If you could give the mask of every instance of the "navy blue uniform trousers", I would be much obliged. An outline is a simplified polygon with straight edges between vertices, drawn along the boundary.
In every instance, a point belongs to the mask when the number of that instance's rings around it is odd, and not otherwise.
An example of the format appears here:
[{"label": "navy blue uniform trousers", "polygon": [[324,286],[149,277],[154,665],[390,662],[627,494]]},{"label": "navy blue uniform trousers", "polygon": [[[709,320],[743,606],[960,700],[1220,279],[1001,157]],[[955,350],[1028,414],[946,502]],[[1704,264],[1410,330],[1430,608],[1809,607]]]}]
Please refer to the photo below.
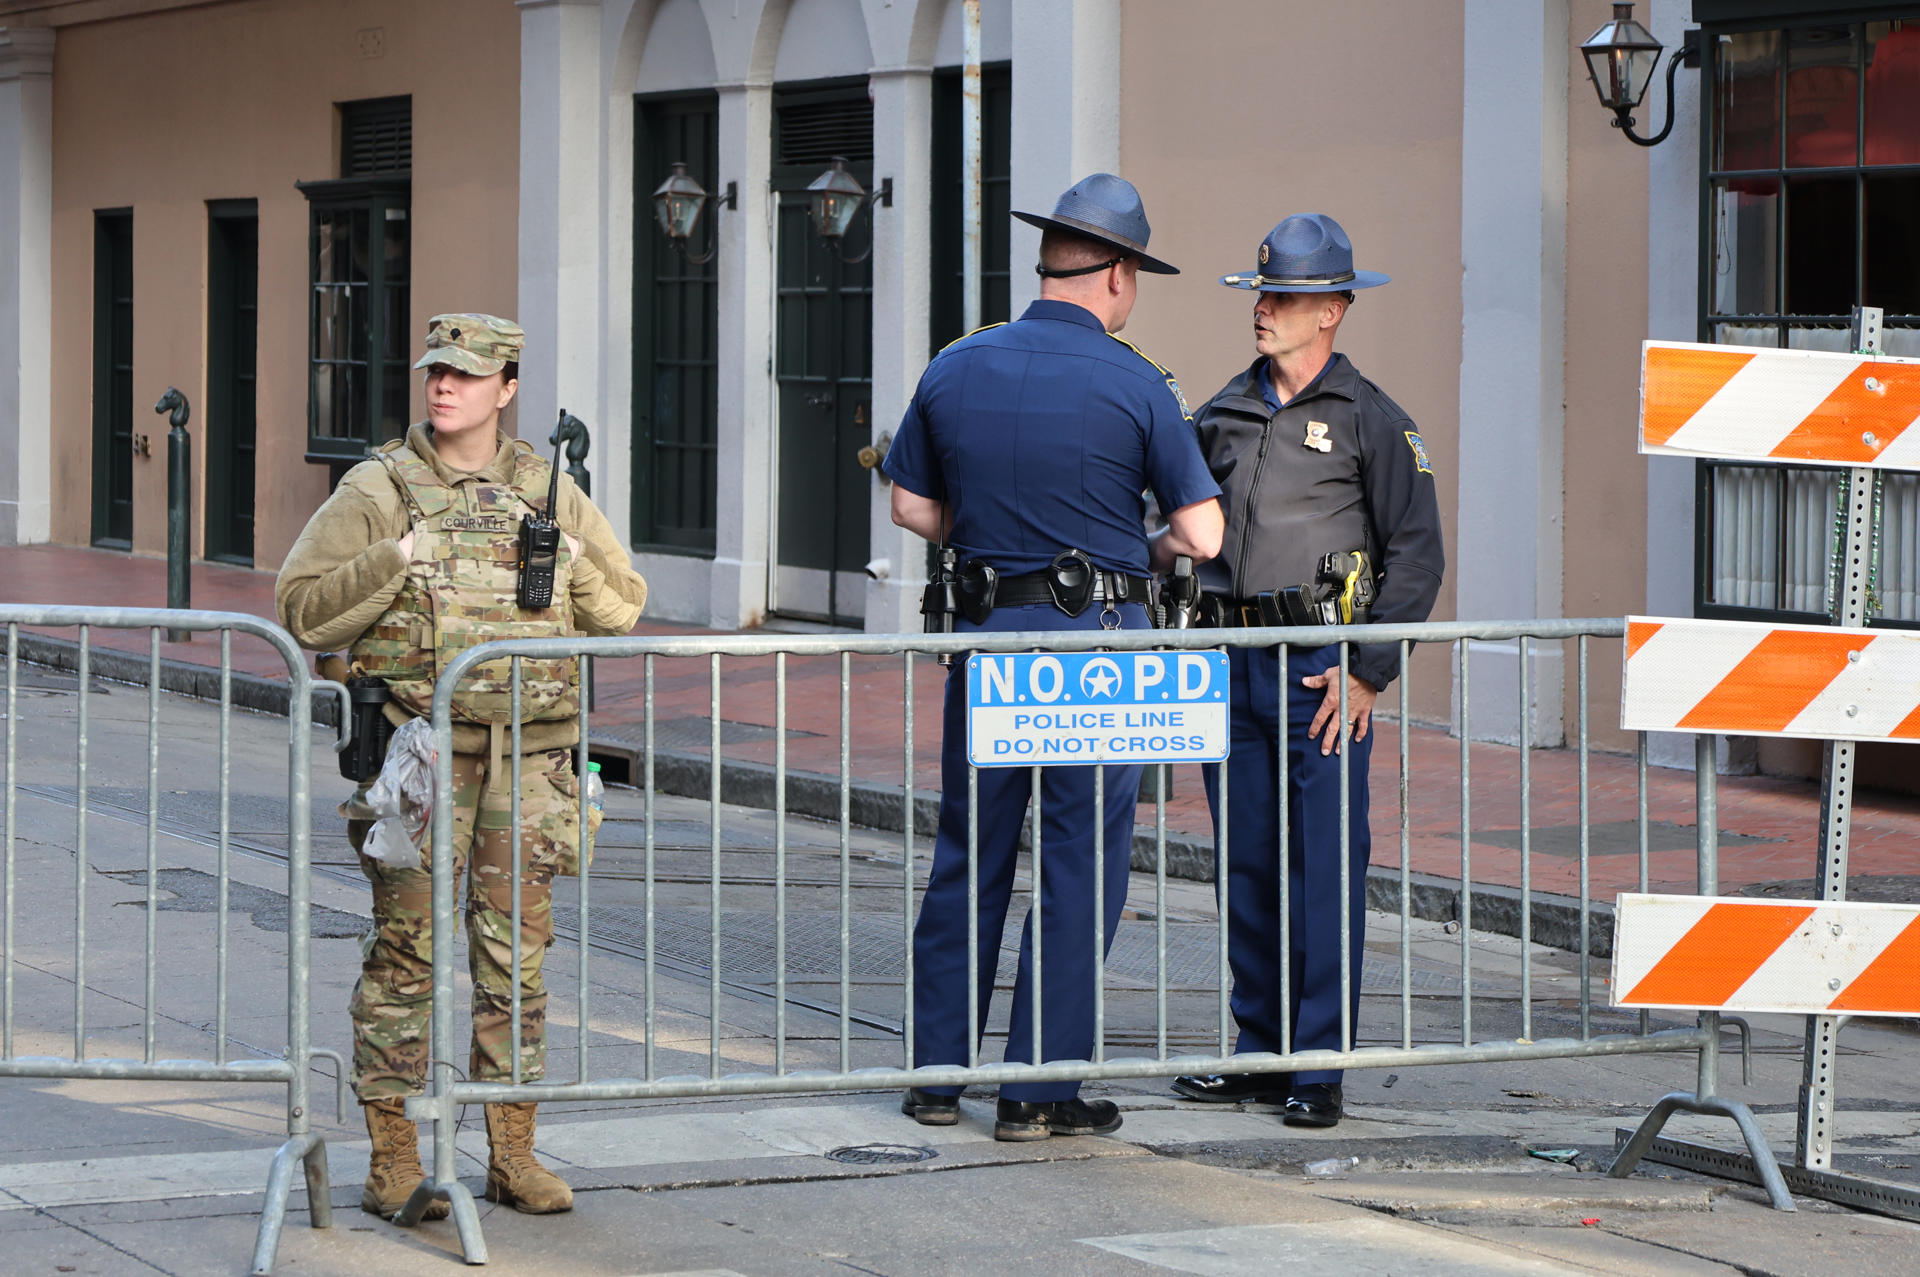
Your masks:
[{"label": "navy blue uniform trousers", "polygon": [[[1228,867],[1229,959],[1234,980],[1230,1004],[1240,1030],[1236,1050],[1281,1053],[1287,1021],[1292,1051],[1341,1048],[1340,846],[1340,754],[1323,754],[1307,730],[1326,693],[1299,681],[1328,667],[1338,670],[1339,648],[1289,649],[1286,734],[1281,735],[1278,657],[1275,649],[1231,649],[1231,753],[1228,763]],[[1370,854],[1367,772],[1373,737],[1345,743],[1349,752],[1349,1023],[1357,1028],[1365,931],[1365,883]],[[1286,748],[1288,814],[1288,988],[1281,981],[1279,751]],[[1204,768],[1208,800],[1217,828],[1219,817],[1219,768]],[[1324,1070],[1295,1073],[1294,1084],[1341,1082],[1342,1071]]]},{"label": "navy blue uniform trousers", "polygon": [[[975,1023],[968,1026],[968,834],[967,685],[964,659],[956,658],[946,689],[942,750],[942,801],[932,869],[914,932],[914,1058],[917,1065],[968,1064],[969,1043],[984,1036],[1004,925],[1015,879],[1017,847],[1032,793],[1031,767],[979,769],[977,851],[978,1002]],[[1095,960],[1094,766],[1055,766],[1041,768],[1040,888],[1042,1061],[1092,1059],[1095,983],[1125,903],[1140,766],[1104,767],[1104,946]],[[1034,913],[1030,911],[1022,933],[1005,1060],[1035,1062],[1032,1027]],[[996,609],[981,626],[956,619],[956,631],[1100,629],[1098,603],[1075,619],[1046,604]],[[1027,1103],[1074,1099],[1079,1082],[1003,1085],[1000,1097]],[[1138,604],[1119,608],[1125,629],[1147,628],[1146,612]],[[927,1088],[952,1095],[959,1087]]]}]

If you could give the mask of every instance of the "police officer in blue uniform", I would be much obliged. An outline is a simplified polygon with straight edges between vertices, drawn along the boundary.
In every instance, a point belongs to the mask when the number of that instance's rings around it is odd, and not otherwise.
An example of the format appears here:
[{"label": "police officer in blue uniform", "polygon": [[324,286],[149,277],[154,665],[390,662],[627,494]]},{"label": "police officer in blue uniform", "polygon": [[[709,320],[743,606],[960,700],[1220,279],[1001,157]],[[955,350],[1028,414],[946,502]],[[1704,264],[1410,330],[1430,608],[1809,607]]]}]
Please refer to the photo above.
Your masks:
[{"label": "police officer in blue uniform", "polygon": [[[1310,213],[1286,217],[1260,244],[1255,272],[1223,276],[1221,284],[1257,292],[1253,320],[1257,358],[1200,410],[1195,423],[1213,473],[1222,485],[1228,522],[1222,554],[1202,570],[1201,624],[1246,625],[1299,624],[1302,592],[1286,599],[1287,587],[1316,586],[1333,601],[1312,610],[1313,620],[1340,620],[1341,598],[1373,596],[1368,622],[1424,622],[1438,595],[1445,561],[1435,483],[1424,443],[1409,416],[1333,347],[1354,292],[1388,283],[1386,275],[1354,269],[1351,242],[1332,217]],[[1399,671],[1397,645],[1354,647],[1346,696],[1350,736],[1340,721],[1339,646],[1290,648],[1285,722],[1279,721],[1278,652],[1232,648],[1232,734],[1228,778],[1229,953],[1241,1053],[1342,1047],[1339,750],[1349,753],[1349,1024],[1357,1024],[1365,927],[1365,882],[1370,850],[1367,786],[1372,706]],[[1289,1126],[1332,1127],[1343,1116],[1340,1071],[1180,1077],[1175,1091],[1196,1100],[1283,1102]],[[1286,750],[1290,990],[1281,989],[1278,761]],[[1325,581],[1321,564],[1329,554],[1344,566],[1330,576],[1349,578],[1358,551],[1372,580]],[[1209,804],[1219,822],[1218,768],[1207,769]]]},{"label": "police officer in blue uniform", "polygon": [[[1183,554],[1202,561],[1217,552],[1223,517],[1180,390],[1169,373],[1117,337],[1135,301],[1137,272],[1177,273],[1146,252],[1150,229],[1135,187],[1112,174],[1094,174],[1062,194],[1051,215],[1013,214],[1041,229],[1041,296],[1015,322],[984,328],[946,347],[927,367],[885,460],[895,522],[957,552],[961,612],[955,632],[1146,628],[1147,577]],[[933,865],[914,935],[915,1063],[965,1065],[984,1030],[1032,781],[1025,767],[981,769],[978,780],[978,1020],[968,1024],[968,791],[966,662],[956,659],[947,684],[942,757],[942,803]],[[1095,981],[1094,873],[1104,872],[1104,935],[1110,945],[1125,900],[1139,766],[1105,768],[1104,867],[1093,863],[1093,768],[1060,766],[1041,769],[1043,988],[1032,981],[1033,911],[1023,934],[1005,1059],[1024,1062],[1092,1058]],[[997,1105],[995,1138],[1015,1141],[1112,1132],[1122,1119],[1112,1102],[1079,1100],[1077,1082],[1005,1085]],[[958,1122],[958,1087],[908,1090],[902,1112],[930,1126]],[[1151,491],[1169,526],[1150,542],[1144,527],[1143,491]],[[1043,1043],[1032,1042],[1032,998],[1041,997]]]}]

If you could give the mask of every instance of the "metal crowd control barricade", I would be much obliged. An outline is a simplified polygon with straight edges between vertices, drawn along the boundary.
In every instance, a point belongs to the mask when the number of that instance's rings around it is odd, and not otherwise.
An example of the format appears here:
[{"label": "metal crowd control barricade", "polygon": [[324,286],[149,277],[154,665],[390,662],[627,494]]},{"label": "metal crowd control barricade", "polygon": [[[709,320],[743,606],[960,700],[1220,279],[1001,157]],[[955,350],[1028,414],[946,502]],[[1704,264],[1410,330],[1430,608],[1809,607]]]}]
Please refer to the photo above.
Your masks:
[{"label": "metal crowd control barricade", "polygon": [[[408,1101],[409,1116],[435,1124],[430,1175],[398,1217],[402,1225],[418,1222],[431,1201],[449,1202],[467,1263],[482,1263],[488,1257],[473,1197],[456,1175],[454,1131],[464,1103],[631,1101],[640,1098],[771,1095],[956,1085],[1176,1076],[1210,1072],[1292,1071],[1698,1051],[1704,1079],[1718,1071],[1718,1028],[1709,1016],[1691,1025],[1656,1026],[1645,1013],[1602,1032],[1594,1019],[1590,932],[1589,650],[1591,639],[1617,640],[1625,630],[1616,619],[1276,629],[982,633],[955,636],[721,635],[672,638],[572,638],[492,642],[464,652],[441,674],[433,701],[439,793],[452,792],[451,705],[455,688],[483,663],[509,658],[516,689],[522,660],[593,656],[603,675],[619,659],[644,663],[644,772],[637,776],[646,797],[643,1061],[639,1076],[593,1076],[588,1047],[593,942],[588,896],[594,873],[584,864],[579,884],[578,1065],[572,1080],[491,1082],[458,1076],[456,1018],[453,814],[447,802],[435,803],[432,834],[434,990],[431,1093]],[[1167,649],[1278,648],[1280,721],[1286,723],[1290,644],[1341,644],[1341,672],[1348,667],[1352,641],[1398,646],[1400,723],[1399,963],[1396,991],[1401,1010],[1398,1041],[1360,1045],[1346,1009],[1348,993],[1362,973],[1352,970],[1343,942],[1341,1049],[1231,1054],[1227,988],[1227,881],[1217,881],[1218,996],[1208,991],[1206,1049],[1185,1054],[1169,1050],[1166,790],[1163,784],[1155,817],[1153,1043],[1146,1049],[1114,1050],[1104,1016],[1110,980],[1104,970],[1094,989],[1094,1058],[1036,1063],[982,1061],[975,1046],[967,1063],[912,1067],[916,657],[939,653],[1077,653],[1097,650],[1114,656]],[[1530,945],[1522,943],[1518,993],[1499,1009],[1505,1037],[1480,1037],[1474,1023],[1473,704],[1468,685],[1469,649],[1477,641],[1501,645],[1518,657],[1518,743],[1520,745],[1520,935],[1536,935],[1529,765],[1533,756],[1531,680],[1541,644],[1574,648],[1570,663],[1576,668],[1579,835],[1577,1007],[1576,1020],[1566,1006],[1573,998],[1542,998],[1552,1013],[1536,1016]],[[704,662],[710,765],[707,928],[710,949],[702,956],[712,1024],[703,1074],[664,1074],[655,1047],[661,1029],[654,980],[656,975],[655,847],[656,660]],[[775,833],[771,938],[779,960],[774,984],[772,1067],[752,1070],[729,1067],[721,1046],[722,995],[738,992],[725,967],[721,889],[728,884],[722,867],[723,660],[772,660]],[[862,669],[897,667],[903,770],[901,916],[887,924],[903,963],[902,1016],[884,1027],[899,1036],[857,1059],[849,1024],[879,1022],[854,1014],[849,998],[851,929],[848,885],[853,657],[892,658]],[[1447,1025],[1446,1040],[1415,1040],[1410,879],[1409,657],[1414,644],[1454,644],[1459,740],[1460,852],[1457,978],[1461,1004],[1457,1037]],[[819,662],[804,669],[828,670],[837,661],[839,682],[839,1006],[796,997],[788,979],[788,661]],[[805,1044],[826,1067],[792,1067],[797,1042],[788,1042],[788,1004],[838,1020],[837,1060],[832,1041]],[[1645,736],[1639,737],[1637,806],[1639,886],[1648,884],[1648,805]],[[969,767],[969,908],[978,904],[978,768]],[[1341,940],[1366,921],[1350,917],[1346,850],[1352,832],[1341,822]],[[1712,891],[1718,852],[1710,833],[1699,840],[1698,866],[1702,890]],[[1030,812],[1031,882],[1042,879],[1045,854],[1037,812]],[[861,705],[861,727],[894,721],[890,700],[872,698]],[[978,971],[981,943],[999,943],[969,924],[969,969]],[[584,776],[590,724],[584,696],[576,771]],[[512,997],[513,1040],[518,1041],[521,991],[516,977]],[[1032,950],[1035,988],[1051,944]],[[1104,953],[1106,939],[1096,898],[1095,946]],[[970,980],[969,1006],[991,993]],[[1340,750],[1344,794],[1352,750]],[[1101,863],[1101,822],[1095,821],[1095,864]],[[1534,1037],[1542,1027],[1566,1028],[1561,1036]],[[520,834],[513,835],[516,871],[520,864]],[[519,933],[519,901],[516,893],[512,931]],[[1286,794],[1283,749],[1277,781]],[[1387,711],[1396,693],[1388,692],[1377,709]],[[679,999],[683,1017],[697,994]],[[512,723],[516,759],[521,724]],[[763,668],[750,681],[764,685]]]},{"label": "metal crowd control barricade", "polygon": [[[0,884],[0,993],[0,1078],[269,1083],[286,1087],[287,1138],[273,1158],[252,1261],[254,1274],[271,1273],[297,1169],[304,1170],[312,1227],[331,1226],[326,1147],[310,1123],[309,1061],[313,1055],[327,1055],[341,1069],[337,1053],[311,1048],[309,1022],[310,794],[311,701],[315,687],[332,687],[309,677],[296,642],[282,628],[253,616],[213,611],[4,604],[0,608],[5,634],[6,724],[4,802],[4,877]],[[219,821],[211,1053],[204,1058],[156,1058],[156,983],[160,962],[180,960],[158,949],[158,902],[160,859],[161,638],[164,631],[219,634]],[[145,781],[145,899],[143,1049],[138,1058],[107,1058],[88,1054],[89,788],[102,788],[89,769],[91,689],[97,630],[146,630],[147,762]],[[288,743],[286,1053],[233,1059],[228,1031],[231,729],[234,634],[256,637],[271,646],[285,663],[289,686]],[[77,628],[76,739],[72,955],[73,1041],[71,1055],[17,1055],[16,975],[21,919],[27,909],[52,916],[61,902],[21,899],[17,883],[18,847],[20,676],[22,627]]]}]

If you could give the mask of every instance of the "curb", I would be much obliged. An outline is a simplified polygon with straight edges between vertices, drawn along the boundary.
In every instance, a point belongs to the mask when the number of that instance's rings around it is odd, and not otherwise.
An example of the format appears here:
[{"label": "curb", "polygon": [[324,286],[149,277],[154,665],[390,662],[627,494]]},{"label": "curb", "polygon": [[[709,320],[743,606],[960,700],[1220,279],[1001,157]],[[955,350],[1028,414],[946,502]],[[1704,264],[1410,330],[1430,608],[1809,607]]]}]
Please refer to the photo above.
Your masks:
[{"label": "curb", "polygon": [[[1531,927],[1533,942],[1577,953],[1582,911],[1576,898],[1537,892],[1532,894]],[[847,789],[848,818],[856,827],[897,832],[905,830],[904,796],[899,788],[854,780]],[[1519,889],[1495,884],[1472,884],[1470,929],[1515,937],[1522,934],[1522,901]],[[714,778],[706,755],[655,749],[654,786],[662,793],[699,798],[710,797]],[[837,777],[788,769],[785,809],[794,814],[837,823],[841,812],[841,786]],[[774,767],[756,762],[722,760],[719,798],[729,804],[769,809],[776,807]],[[1409,917],[1426,921],[1463,922],[1460,882],[1425,873],[1408,873]],[[285,717],[291,704],[288,684],[235,670],[231,673],[232,703],[238,708]],[[1166,866],[1169,877],[1204,882],[1215,879],[1213,841],[1170,835],[1166,839]],[[161,660],[161,689],[209,701],[219,700],[219,670],[176,660]],[[18,634],[20,658],[28,663],[77,673],[79,643],[22,631]],[[90,673],[105,680],[145,687],[149,658],[96,646],[90,650]],[[1400,873],[1396,868],[1373,866],[1367,873],[1366,896],[1368,909],[1396,915],[1401,907]],[[1614,911],[1610,902],[1587,902],[1588,954],[1610,958]],[[632,780],[639,780],[645,762],[631,743],[589,735],[590,754],[623,764]],[[938,824],[939,794],[917,790],[913,799],[915,831],[929,836]],[[1131,857],[1132,869],[1151,873],[1156,867],[1155,838],[1136,827]],[[316,692],[311,710],[315,725],[337,726],[337,699]]]},{"label": "curb", "polygon": [[[280,717],[289,716],[291,697],[288,683],[237,670],[231,670],[231,704],[237,708]],[[217,703],[220,699],[220,669],[172,659],[160,661],[160,685],[163,690]],[[77,674],[79,662],[79,642],[32,633],[22,629],[18,634],[18,655],[23,662]],[[89,674],[113,682],[143,687],[147,686],[150,658],[119,650],[89,645]],[[336,698],[316,691],[312,697],[312,721],[317,725],[338,727],[338,702]]]},{"label": "curb", "polygon": [[[1579,899],[1534,891],[1531,908],[1531,934],[1535,943],[1572,952],[1579,951],[1581,912]],[[849,821],[862,828],[899,832],[905,829],[905,797],[899,788],[854,780],[847,788]],[[1495,884],[1472,883],[1470,929],[1515,937],[1523,933],[1522,893],[1516,888]],[[712,794],[712,773],[706,756],[655,749],[653,781],[658,792],[704,799]],[[776,807],[775,774],[771,765],[745,761],[722,761],[719,796],[724,803],[767,809]],[[840,817],[841,786],[837,777],[789,769],[786,782],[786,811],[836,823]],[[1424,873],[1408,873],[1408,915],[1424,921],[1463,922],[1460,882]],[[1212,841],[1170,834],[1165,841],[1169,877],[1206,882],[1214,880],[1215,851]],[[1366,893],[1368,909],[1397,915],[1401,906],[1401,877],[1398,868],[1375,866],[1368,869]],[[1614,911],[1610,902],[1588,901],[1588,954],[1610,958]],[[930,835],[938,825],[939,793],[920,790],[913,797],[915,832]],[[1133,870],[1152,873],[1156,866],[1156,844],[1153,835],[1136,827],[1131,857]],[[643,762],[627,742],[593,741],[592,751],[628,762],[633,779],[639,779]]]}]

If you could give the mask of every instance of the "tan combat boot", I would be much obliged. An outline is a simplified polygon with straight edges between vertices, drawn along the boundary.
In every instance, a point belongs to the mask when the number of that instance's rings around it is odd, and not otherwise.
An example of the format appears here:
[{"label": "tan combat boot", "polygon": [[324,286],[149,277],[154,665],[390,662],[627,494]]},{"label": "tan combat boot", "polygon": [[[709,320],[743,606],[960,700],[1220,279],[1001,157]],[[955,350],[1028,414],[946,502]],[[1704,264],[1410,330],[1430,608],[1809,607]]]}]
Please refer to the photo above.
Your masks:
[{"label": "tan combat boot", "polygon": [[[361,1205],[363,1210],[390,1219],[402,1209],[425,1176],[419,1156],[416,1125],[404,1115],[403,1101],[396,1098],[363,1103],[371,1144],[369,1175],[364,1185]],[[425,1210],[424,1219],[442,1219],[449,1214],[449,1204],[435,1199]]]},{"label": "tan combat boot", "polygon": [[486,1198],[513,1206],[522,1213],[543,1214],[570,1211],[573,1203],[572,1190],[557,1176],[537,1162],[533,1155],[536,1104],[530,1103],[485,1105],[485,1118],[490,1150]]}]

